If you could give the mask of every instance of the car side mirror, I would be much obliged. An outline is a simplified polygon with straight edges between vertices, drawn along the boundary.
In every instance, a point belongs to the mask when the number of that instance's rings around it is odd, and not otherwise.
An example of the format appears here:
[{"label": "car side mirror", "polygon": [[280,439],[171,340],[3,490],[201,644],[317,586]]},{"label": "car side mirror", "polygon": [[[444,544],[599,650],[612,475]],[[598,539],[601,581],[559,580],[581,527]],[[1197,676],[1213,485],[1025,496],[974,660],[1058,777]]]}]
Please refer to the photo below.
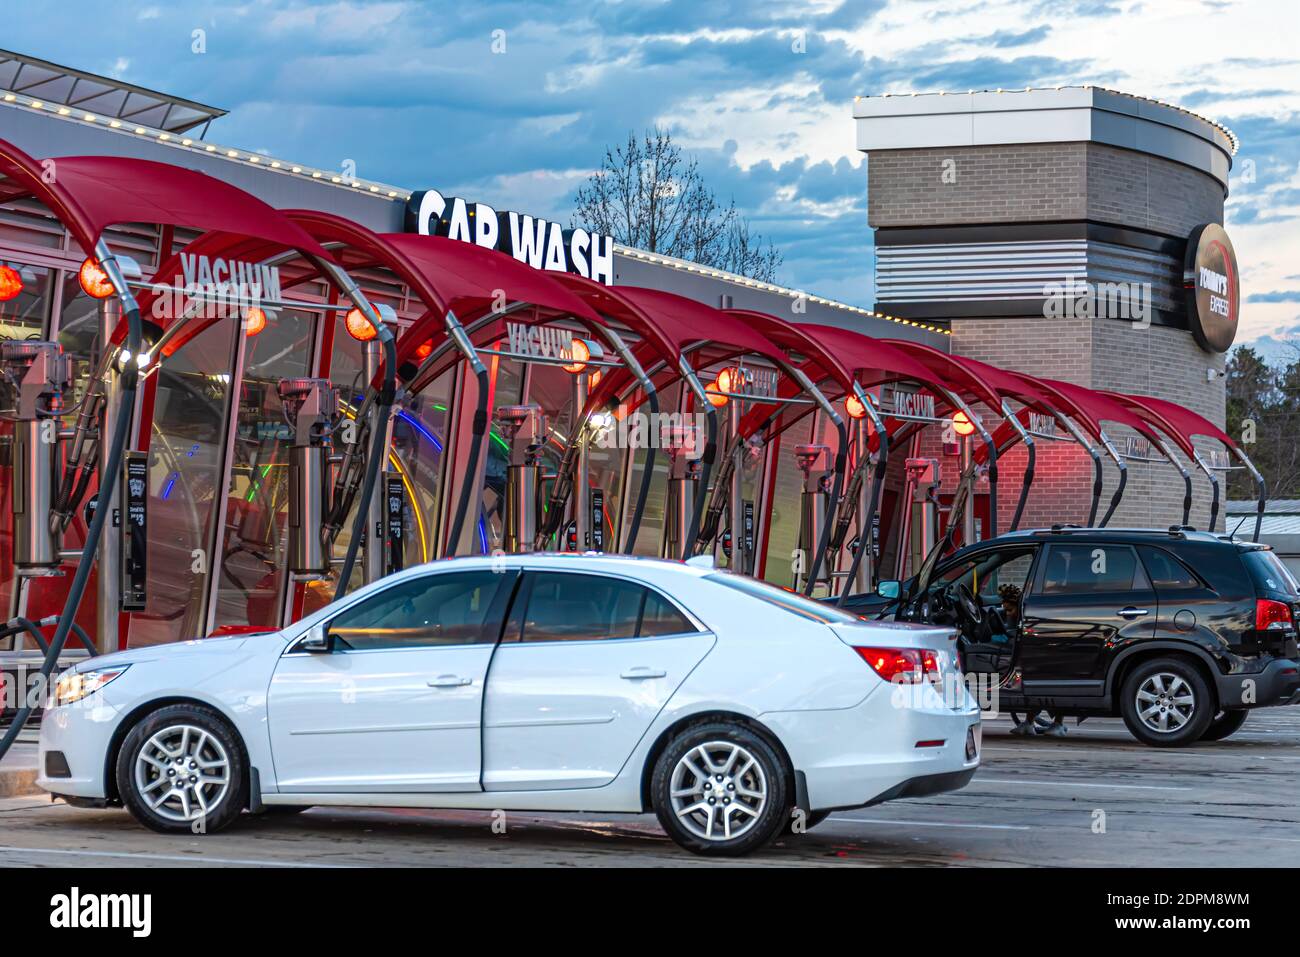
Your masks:
[{"label": "car side mirror", "polygon": [[882,580],[877,582],[875,590],[877,595],[886,599],[895,599],[899,597],[901,593],[901,582],[897,580]]},{"label": "car side mirror", "polygon": [[313,654],[330,654],[334,648],[334,637],[328,631],[325,625],[318,625],[301,637],[294,648],[298,651]]}]

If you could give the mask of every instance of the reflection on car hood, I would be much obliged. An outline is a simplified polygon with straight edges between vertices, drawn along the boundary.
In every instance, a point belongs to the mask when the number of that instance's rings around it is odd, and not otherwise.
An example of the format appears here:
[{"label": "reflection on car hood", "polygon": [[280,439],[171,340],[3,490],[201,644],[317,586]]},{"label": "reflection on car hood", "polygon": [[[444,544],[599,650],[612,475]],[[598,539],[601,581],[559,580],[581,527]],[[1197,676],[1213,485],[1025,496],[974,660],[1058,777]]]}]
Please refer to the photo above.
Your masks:
[{"label": "reflection on car hood", "polygon": [[93,657],[78,663],[73,670],[81,672],[125,664],[131,664],[163,659],[171,659],[183,655],[226,655],[238,652],[250,641],[265,641],[271,638],[272,632],[260,635],[243,635],[202,639],[168,643],[122,651]]}]

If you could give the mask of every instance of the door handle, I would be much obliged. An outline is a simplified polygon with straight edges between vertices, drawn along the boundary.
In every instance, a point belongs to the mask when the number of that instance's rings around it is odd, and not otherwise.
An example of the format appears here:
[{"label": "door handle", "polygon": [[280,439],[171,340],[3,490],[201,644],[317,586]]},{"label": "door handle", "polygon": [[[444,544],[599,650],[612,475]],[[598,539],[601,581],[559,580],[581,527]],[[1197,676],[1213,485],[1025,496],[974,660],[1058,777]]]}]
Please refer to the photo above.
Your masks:
[{"label": "door handle", "polygon": [[627,669],[621,672],[620,677],[624,679],[633,680],[656,678],[662,678],[666,677],[666,671],[659,669],[654,669],[643,666],[638,666]]},{"label": "door handle", "polygon": [[429,687],[438,688],[450,688],[467,686],[472,683],[472,679],[449,674],[444,674],[428,681],[427,683]]},{"label": "door handle", "polygon": [[1142,608],[1137,608],[1133,606],[1127,606],[1116,612],[1119,616],[1131,621],[1138,618],[1146,616],[1149,610]]}]

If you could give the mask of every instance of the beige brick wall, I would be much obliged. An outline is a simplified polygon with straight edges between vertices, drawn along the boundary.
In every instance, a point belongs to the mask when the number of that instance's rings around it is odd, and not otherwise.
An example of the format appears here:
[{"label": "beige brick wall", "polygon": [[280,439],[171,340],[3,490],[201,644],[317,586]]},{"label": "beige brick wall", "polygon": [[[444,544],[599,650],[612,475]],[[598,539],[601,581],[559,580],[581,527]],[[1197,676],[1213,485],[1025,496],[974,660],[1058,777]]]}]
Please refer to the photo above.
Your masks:
[{"label": "beige brick wall", "polygon": [[[881,151],[869,154],[869,223],[874,227],[922,227],[1087,220],[1149,231],[1182,240],[1200,222],[1223,222],[1222,186],[1211,177],[1168,160],[1097,143],[1048,143],[1037,144]],[[1135,328],[1127,322],[1100,318],[1050,319],[1043,316],[961,319],[961,303],[953,303],[951,350],[1006,368],[1095,388],[1161,397],[1185,405],[1222,426],[1224,418],[1224,383],[1220,377],[1207,382],[1207,368],[1222,372],[1224,359],[1198,349],[1189,331],[1166,327]],[[1023,525],[1086,520],[1091,494],[1091,459],[1074,444],[1041,441],[1037,447],[1036,477]],[[1166,526],[1180,520],[1184,483],[1171,466],[1131,462],[1124,500],[1111,524]],[[1004,529],[1011,518],[1025,465],[1025,452],[1018,448],[1000,461],[999,520]],[[1211,489],[1202,475],[1195,472],[1192,523],[1205,526]],[[1117,471],[1107,458],[1101,515],[1117,481]],[[1111,423],[1106,430],[1119,444],[1126,438],[1126,428]],[[945,172],[955,175],[955,182],[945,182]]]}]

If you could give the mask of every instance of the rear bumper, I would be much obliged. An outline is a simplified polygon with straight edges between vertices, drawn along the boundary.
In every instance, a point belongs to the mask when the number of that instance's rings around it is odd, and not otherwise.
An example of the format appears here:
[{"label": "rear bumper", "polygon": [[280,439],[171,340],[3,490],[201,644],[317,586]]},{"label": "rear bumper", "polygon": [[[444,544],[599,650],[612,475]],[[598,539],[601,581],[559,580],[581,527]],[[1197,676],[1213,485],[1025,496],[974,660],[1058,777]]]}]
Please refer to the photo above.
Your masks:
[{"label": "rear bumper", "polygon": [[1300,662],[1287,659],[1274,659],[1260,672],[1249,674],[1237,674],[1218,676],[1216,682],[1219,703],[1223,709],[1230,710],[1300,703]]},{"label": "rear bumper", "polygon": [[922,797],[939,793],[959,790],[968,784],[979,768],[971,767],[964,770],[924,775],[904,781],[868,802],[868,806],[896,799]]},{"label": "rear bumper", "polygon": [[[936,694],[932,700],[900,702],[889,685],[883,685],[855,707],[835,710],[768,713],[759,718],[774,731],[789,753],[793,765],[806,784],[807,811],[819,811],[855,808],[895,798],[920,796],[960,788],[968,782],[979,765],[980,715],[972,700],[958,711],[944,705]],[[967,757],[968,736],[977,752]]]}]

